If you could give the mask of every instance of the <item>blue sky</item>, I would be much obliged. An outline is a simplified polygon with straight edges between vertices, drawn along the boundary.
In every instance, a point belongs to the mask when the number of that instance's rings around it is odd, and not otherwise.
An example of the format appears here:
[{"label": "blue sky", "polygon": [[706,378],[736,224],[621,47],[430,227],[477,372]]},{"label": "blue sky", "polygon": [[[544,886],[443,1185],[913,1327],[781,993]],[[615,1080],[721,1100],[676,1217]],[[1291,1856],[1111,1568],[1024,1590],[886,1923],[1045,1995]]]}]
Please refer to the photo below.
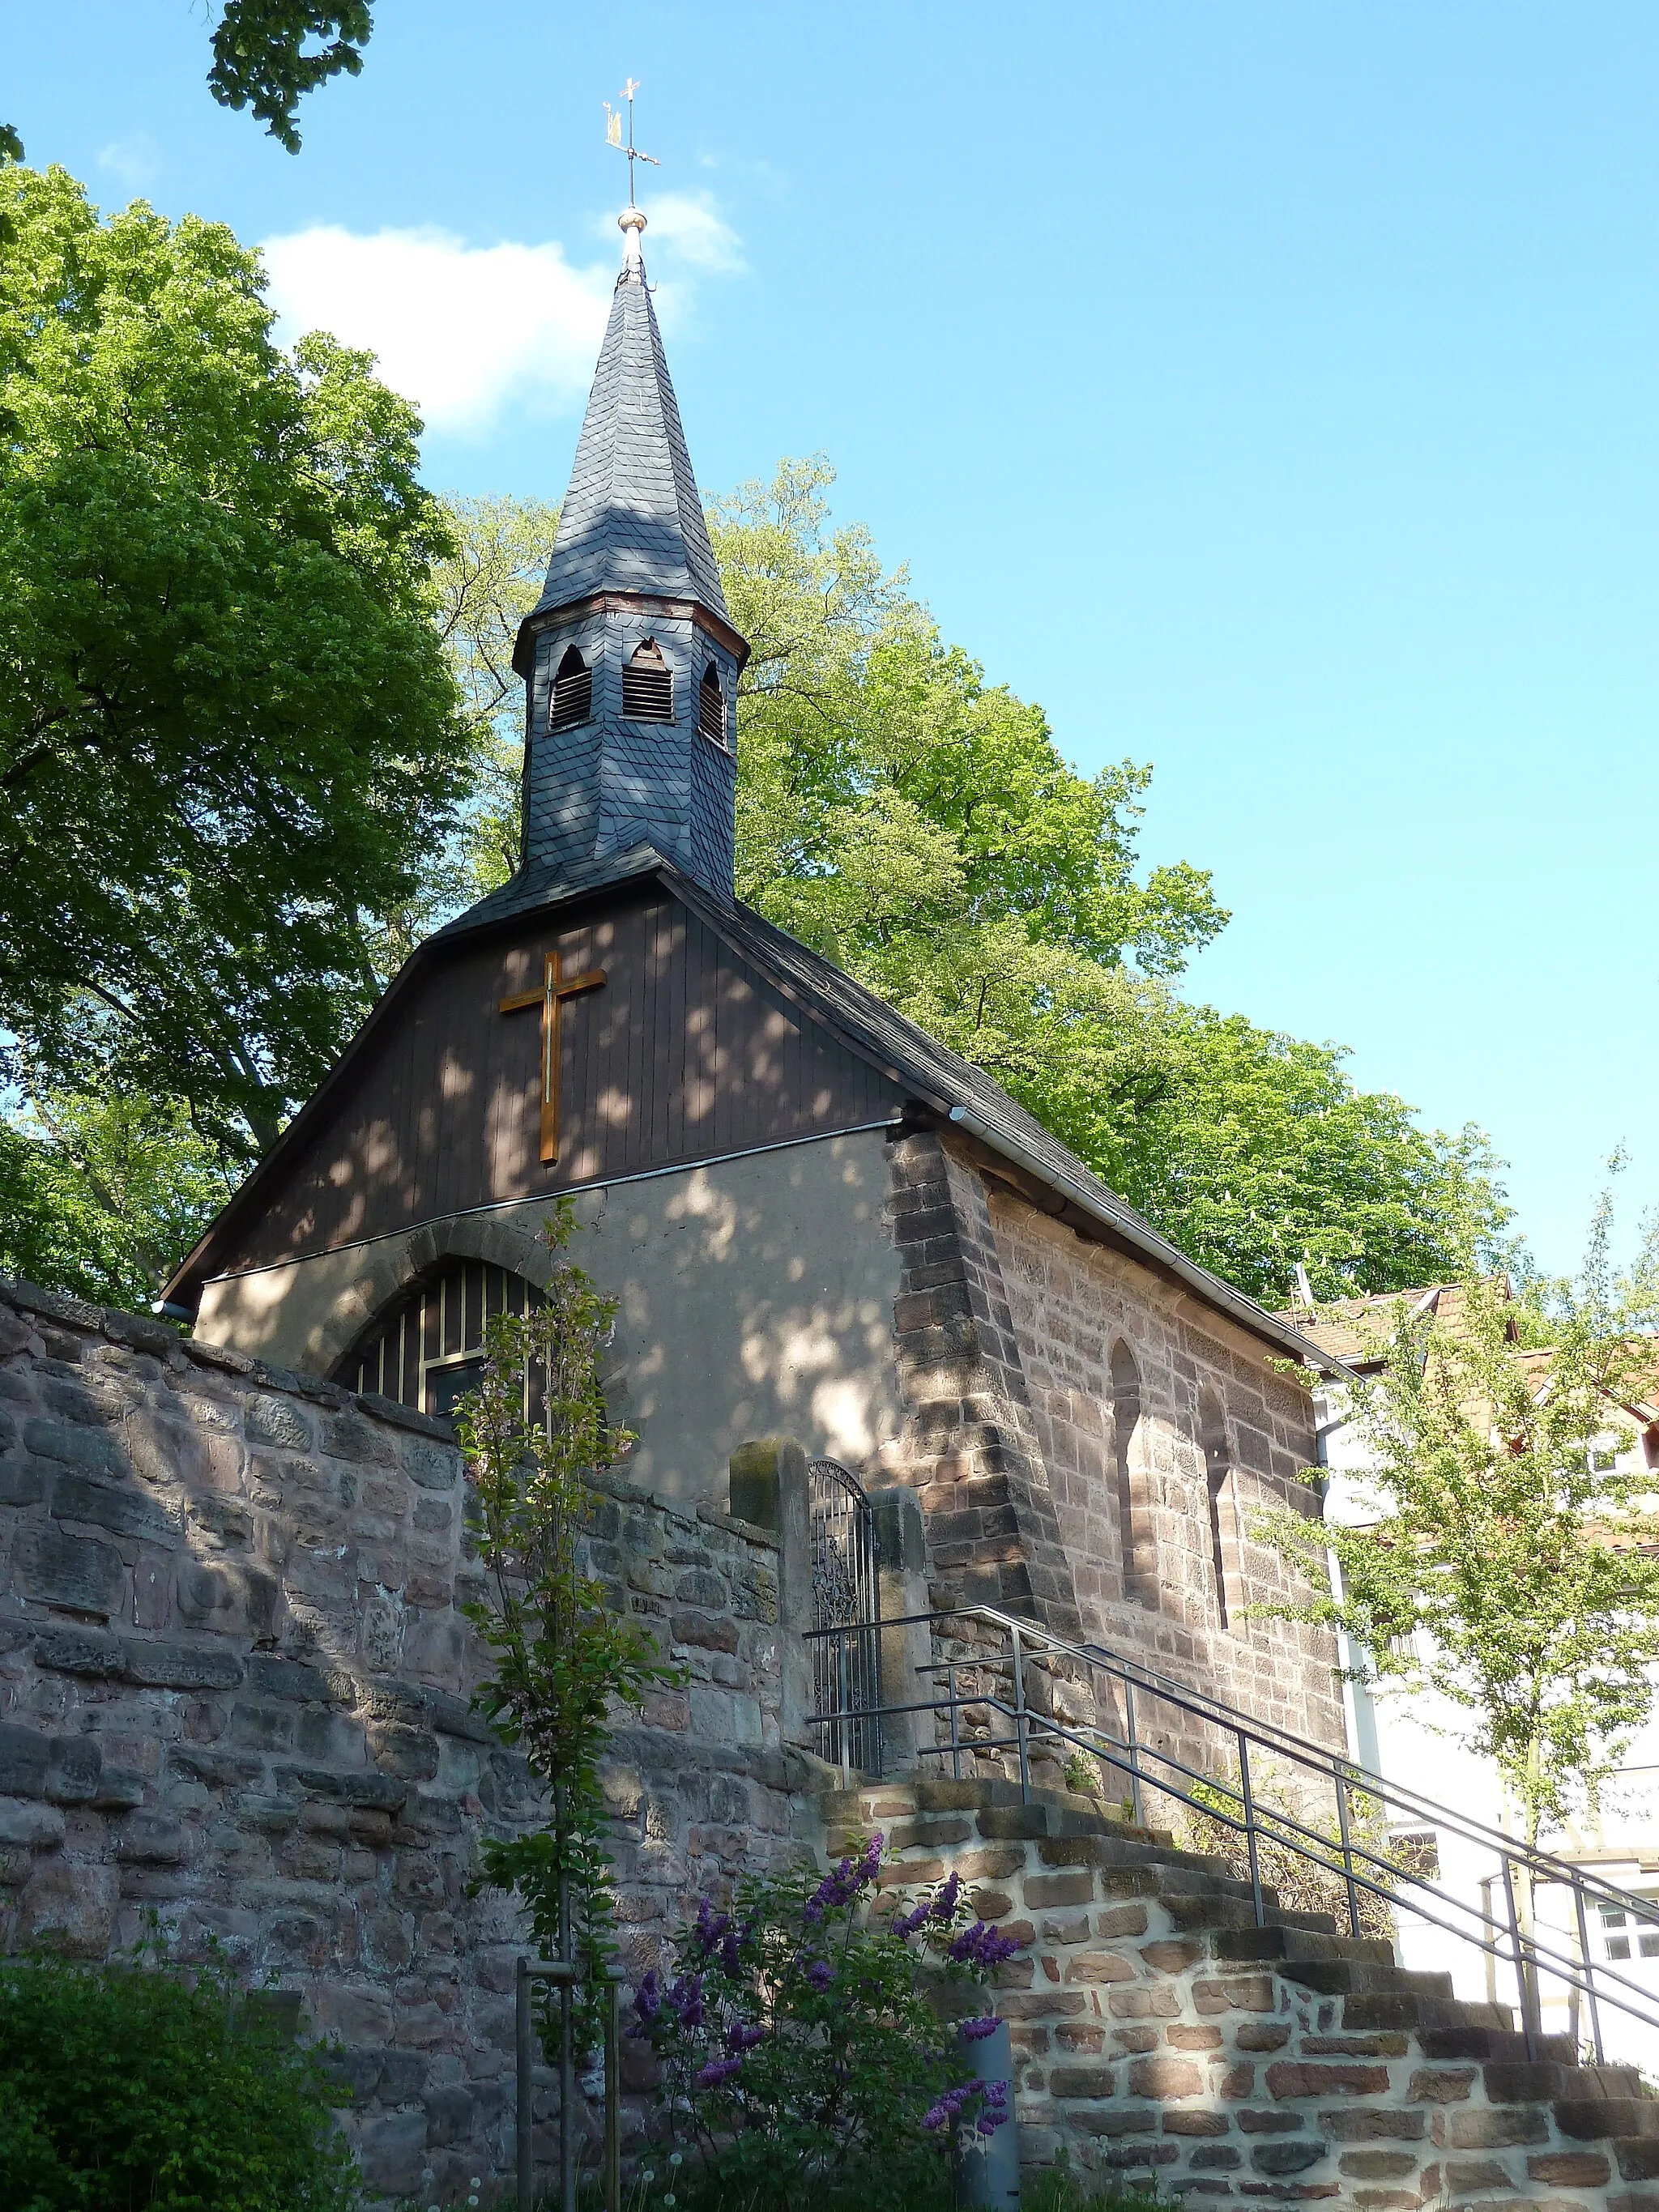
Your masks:
[{"label": "blue sky", "polygon": [[1655,805],[1659,9],[1612,0],[1097,0],[1091,6],[651,4],[605,11],[501,0],[383,0],[363,73],[308,100],[296,160],[206,94],[207,0],[0,0],[0,112],[110,204],[137,192],[268,241],[285,304],[374,344],[428,410],[428,476],[441,487],[559,495],[617,250],[622,163],[604,148],[602,100],[636,76],[651,264],[699,479],[716,489],[817,448],[836,463],[838,513],[868,523],[956,641],[1049,714],[1062,748],[1085,767],[1126,755],[1156,764],[1143,849],[1210,866],[1235,921],[1188,974],[1194,991],[1265,1023],[1349,1044],[1358,1080],[1400,1092],[1442,1125],[1480,1121],[1507,1158],[1522,1225],[1547,1265],[1572,1263],[1608,1151],[1630,1146],[1625,1212],[1659,1201]]}]

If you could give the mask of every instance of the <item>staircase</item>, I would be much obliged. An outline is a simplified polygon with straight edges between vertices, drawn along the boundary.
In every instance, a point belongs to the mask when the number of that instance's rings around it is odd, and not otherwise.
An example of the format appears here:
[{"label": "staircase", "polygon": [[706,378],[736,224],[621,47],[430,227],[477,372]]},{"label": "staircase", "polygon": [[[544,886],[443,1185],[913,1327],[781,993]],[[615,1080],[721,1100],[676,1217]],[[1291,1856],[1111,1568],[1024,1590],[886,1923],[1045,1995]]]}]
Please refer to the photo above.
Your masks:
[{"label": "staircase", "polygon": [[1455,1998],[1449,1976],[1401,1969],[1386,1940],[1339,1935],[1331,1916],[1280,1908],[1268,1892],[1265,1925],[1258,1925],[1249,1883],[1234,1878],[1224,1860],[1181,1850],[1167,1833],[1112,1820],[1069,1793],[1021,1790],[1012,1782],[913,1778],[827,1792],[821,1805],[831,1858],[880,1829],[894,1855],[883,1885],[912,1888],[958,1872],[979,1914],[1028,1946],[999,1976],[995,2009],[1011,2023],[1023,2160],[1042,2166],[1064,2148],[1076,2172],[1157,2183],[1162,2193],[1189,2198],[1328,2203],[1335,2212],[1413,2212],[1467,2205],[1472,2212],[1659,2212],[1659,2100],[1644,2096],[1634,2069],[1580,2066],[1565,2037],[1537,2039],[1531,2059],[1508,2008]]}]

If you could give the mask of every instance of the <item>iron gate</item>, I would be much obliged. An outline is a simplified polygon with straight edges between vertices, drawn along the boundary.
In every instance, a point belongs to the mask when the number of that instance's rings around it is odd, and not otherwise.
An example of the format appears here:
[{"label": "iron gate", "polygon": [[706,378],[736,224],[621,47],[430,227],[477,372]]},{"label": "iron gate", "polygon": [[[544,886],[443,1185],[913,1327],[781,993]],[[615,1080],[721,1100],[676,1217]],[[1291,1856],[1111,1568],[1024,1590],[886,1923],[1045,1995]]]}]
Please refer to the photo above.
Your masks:
[{"label": "iron gate", "polygon": [[814,1710],[822,1721],[821,1755],[847,1770],[879,1773],[881,1742],[879,1659],[880,1625],[878,1545],[873,1508],[851,1470],[831,1458],[815,1458],[808,1465],[812,1573]]}]

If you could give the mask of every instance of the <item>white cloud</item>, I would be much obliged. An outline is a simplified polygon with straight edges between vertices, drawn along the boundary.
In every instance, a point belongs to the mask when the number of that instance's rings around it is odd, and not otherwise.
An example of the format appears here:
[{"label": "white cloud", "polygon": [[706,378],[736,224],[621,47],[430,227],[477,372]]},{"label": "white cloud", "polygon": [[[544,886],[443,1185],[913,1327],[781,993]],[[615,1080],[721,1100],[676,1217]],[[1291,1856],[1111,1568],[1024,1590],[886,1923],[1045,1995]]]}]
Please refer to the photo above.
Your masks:
[{"label": "white cloud", "polygon": [[[464,434],[485,433],[507,406],[559,413],[580,406],[589,386],[620,258],[586,268],[572,264],[558,242],[475,247],[452,232],[437,228],[392,229],[359,235],[336,225],[321,225],[263,241],[270,297],[284,343],[315,328],[376,355],[384,380],[415,403],[432,428]],[[669,266],[718,275],[743,270],[740,242],[706,195],[669,194],[653,201],[648,210],[647,258],[659,245]],[[682,319],[692,287],[684,276],[658,303],[672,321]]]},{"label": "white cloud", "polygon": [[507,401],[557,411],[580,403],[587,389],[605,325],[614,270],[572,268],[557,243],[474,248],[453,233],[434,228],[386,230],[363,236],[329,224],[264,240],[262,246],[281,338],[289,343],[307,330],[324,329],[344,343],[374,351],[385,380],[416,404],[432,428],[461,433],[486,431]]},{"label": "white cloud", "polygon": [[161,169],[160,149],[149,133],[141,131],[106,145],[96,155],[97,166],[111,173],[130,191],[137,192],[158,176]]}]

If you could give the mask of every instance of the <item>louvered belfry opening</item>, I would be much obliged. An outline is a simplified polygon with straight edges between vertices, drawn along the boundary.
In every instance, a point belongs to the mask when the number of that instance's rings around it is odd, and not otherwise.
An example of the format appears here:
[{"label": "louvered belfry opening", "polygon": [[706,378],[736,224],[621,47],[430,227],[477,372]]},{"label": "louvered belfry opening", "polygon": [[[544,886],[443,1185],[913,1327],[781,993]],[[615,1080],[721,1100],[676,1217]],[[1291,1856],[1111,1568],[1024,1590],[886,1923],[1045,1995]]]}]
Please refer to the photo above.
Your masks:
[{"label": "louvered belfry opening", "polygon": [[698,726],[701,734],[723,748],[726,744],[726,705],[717,671],[712,663],[706,666],[700,684]]},{"label": "louvered belfry opening", "polygon": [[[383,1309],[336,1370],[333,1379],[349,1389],[377,1394],[432,1416],[450,1419],[459,1397],[479,1387],[487,1321],[503,1312],[520,1316],[544,1302],[541,1291],[517,1274],[482,1261],[459,1261],[449,1265]],[[532,1376],[526,1417],[539,1419],[544,1394],[540,1376]]]},{"label": "louvered belfry opening", "polygon": [[577,726],[592,720],[592,672],[574,645],[566,652],[555,676],[549,726],[556,732]]},{"label": "louvered belfry opening", "polygon": [[648,638],[639,646],[623,668],[623,718],[630,720],[670,722],[674,720],[672,675],[655,640]]}]

